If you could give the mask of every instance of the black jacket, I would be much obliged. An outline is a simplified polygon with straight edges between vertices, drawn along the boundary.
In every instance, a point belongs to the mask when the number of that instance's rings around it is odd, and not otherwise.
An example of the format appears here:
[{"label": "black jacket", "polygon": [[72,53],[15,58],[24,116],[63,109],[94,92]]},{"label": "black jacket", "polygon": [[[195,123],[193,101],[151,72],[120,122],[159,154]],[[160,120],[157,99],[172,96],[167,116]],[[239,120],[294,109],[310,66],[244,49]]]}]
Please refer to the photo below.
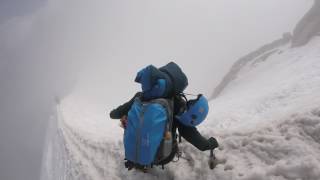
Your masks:
[{"label": "black jacket", "polygon": [[[176,129],[178,129],[180,135],[190,143],[200,150],[204,151],[216,148],[218,145],[217,141],[213,138],[206,139],[200,134],[196,128],[197,127],[192,127],[186,126],[181,123],[176,119],[174,119],[173,124],[173,137],[176,137]],[[113,119],[121,119],[122,116],[127,115],[134,101],[134,100],[137,96],[141,97],[142,93],[140,92],[134,96],[131,100],[124,104],[111,111],[110,116]],[[184,106],[185,102],[181,97],[177,96],[176,96],[174,100],[174,115],[178,114]]]}]

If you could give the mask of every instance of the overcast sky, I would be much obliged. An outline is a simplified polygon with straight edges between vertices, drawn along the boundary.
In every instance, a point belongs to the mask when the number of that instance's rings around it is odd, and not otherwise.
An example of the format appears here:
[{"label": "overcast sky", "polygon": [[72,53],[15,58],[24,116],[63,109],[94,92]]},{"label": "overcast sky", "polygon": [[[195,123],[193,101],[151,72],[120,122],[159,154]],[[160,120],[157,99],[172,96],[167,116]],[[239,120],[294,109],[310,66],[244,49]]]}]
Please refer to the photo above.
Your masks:
[{"label": "overcast sky", "polygon": [[87,1],[71,0],[66,1],[60,0],[19,0],[0,0],[0,82],[1,86],[0,97],[0,179],[36,179],[40,165],[46,122],[53,110],[52,97],[57,95],[62,97],[70,93],[76,94],[81,98],[85,98],[104,103],[108,107],[115,106],[131,97],[139,87],[133,81],[137,71],[150,63],[160,67],[170,61],[177,61],[189,77],[189,87],[187,91],[191,93],[203,93],[210,96],[214,87],[237,59],[264,44],[272,41],[281,37],[283,32],[292,31],[295,25],[311,5],[312,0],[268,0],[264,1],[240,0],[94,0]]}]

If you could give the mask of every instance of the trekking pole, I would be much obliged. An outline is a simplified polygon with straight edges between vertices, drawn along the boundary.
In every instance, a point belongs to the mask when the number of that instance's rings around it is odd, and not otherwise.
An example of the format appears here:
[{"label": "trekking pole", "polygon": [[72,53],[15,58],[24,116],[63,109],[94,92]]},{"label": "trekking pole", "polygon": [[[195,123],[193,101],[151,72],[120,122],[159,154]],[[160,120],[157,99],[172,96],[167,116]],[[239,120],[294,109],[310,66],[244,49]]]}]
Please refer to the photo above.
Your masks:
[{"label": "trekking pole", "polygon": [[214,153],[212,148],[210,151],[210,155],[208,163],[210,168],[210,169],[214,169],[216,166],[217,165],[216,160],[215,154]]}]

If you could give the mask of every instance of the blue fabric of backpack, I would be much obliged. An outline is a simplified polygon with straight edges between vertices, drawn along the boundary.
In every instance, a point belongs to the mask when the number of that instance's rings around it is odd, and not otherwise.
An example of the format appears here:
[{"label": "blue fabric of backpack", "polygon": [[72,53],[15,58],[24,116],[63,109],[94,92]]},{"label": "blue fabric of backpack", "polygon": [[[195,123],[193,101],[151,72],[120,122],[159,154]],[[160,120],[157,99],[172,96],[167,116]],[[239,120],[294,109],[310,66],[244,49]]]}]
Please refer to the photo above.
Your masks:
[{"label": "blue fabric of backpack", "polygon": [[175,62],[171,62],[160,68],[159,69],[152,65],[150,65],[143,69],[138,72],[135,81],[141,84],[144,99],[148,100],[158,98],[169,98],[184,91],[188,84],[188,80],[186,76],[179,66]]},{"label": "blue fabric of backpack", "polygon": [[158,103],[150,101],[148,102],[141,102],[140,98],[136,98],[134,103],[131,108],[128,114],[128,122],[127,126],[125,130],[124,136],[125,158],[137,164],[144,165],[151,165],[154,161],[159,147],[163,138],[169,116],[168,111],[165,107]]},{"label": "blue fabric of backpack", "polygon": [[137,82],[141,84],[141,86],[142,90],[144,99],[148,100],[158,98],[163,98],[168,96],[172,88],[171,86],[171,82],[170,77],[169,77],[164,73],[160,71],[155,67],[152,65],[150,65],[138,72],[137,77],[136,75],[135,82]]}]

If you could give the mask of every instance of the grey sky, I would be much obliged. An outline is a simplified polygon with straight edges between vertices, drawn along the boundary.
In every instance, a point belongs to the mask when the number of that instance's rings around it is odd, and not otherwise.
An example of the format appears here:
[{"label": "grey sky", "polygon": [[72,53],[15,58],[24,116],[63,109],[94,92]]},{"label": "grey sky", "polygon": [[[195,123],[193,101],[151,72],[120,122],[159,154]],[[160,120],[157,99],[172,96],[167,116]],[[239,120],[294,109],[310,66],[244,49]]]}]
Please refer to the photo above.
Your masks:
[{"label": "grey sky", "polygon": [[188,91],[192,93],[200,92],[210,95],[214,87],[227,71],[230,66],[236,59],[267,42],[273,41],[281,36],[283,32],[290,31],[311,5],[311,0],[273,0],[263,1],[241,0],[140,0],[136,1],[126,0],[97,0],[93,1],[63,0],[49,0],[47,4],[40,0],[18,1],[1,0],[0,39],[0,148],[0,179],[18,179],[33,180],[39,177],[42,149],[46,123],[54,108],[52,101],[54,95],[64,96],[69,93],[78,94],[80,98],[86,98],[104,103],[106,107],[115,106],[131,97],[139,87],[133,81],[136,72],[141,68],[149,64],[160,66],[172,60],[180,64],[187,74],[190,81]]},{"label": "grey sky", "polygon": [[24,16],[24,15],[32,13],[40,7],[44,5],[45,5],[46,0],[1,0],[0,3],[0,24],[10,18],[18,16]]}]

